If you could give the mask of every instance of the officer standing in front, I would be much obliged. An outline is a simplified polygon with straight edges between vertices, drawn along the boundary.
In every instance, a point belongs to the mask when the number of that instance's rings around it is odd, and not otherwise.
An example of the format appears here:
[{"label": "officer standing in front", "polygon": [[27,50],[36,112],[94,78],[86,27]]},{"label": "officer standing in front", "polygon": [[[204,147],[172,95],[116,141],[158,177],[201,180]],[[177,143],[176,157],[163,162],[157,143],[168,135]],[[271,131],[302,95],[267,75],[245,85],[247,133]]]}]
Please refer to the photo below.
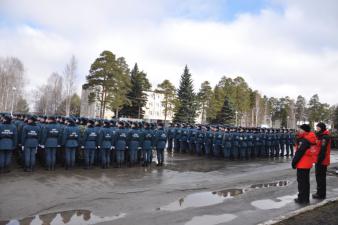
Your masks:
[{"label": "officer standing in front", "polygon": [[158,129],[155,131],[154,138],[154,145],[156,149],[158,163],[157,166],[163,166],[164,158],[164,150],[166,145],[167,135],[164,129],[164,125],[163,123],[159,123],[158,125]]},{"label": "officer standing in front", "polygon": [[326,176],[327,168],[330,163],[331,138],[330,133],[326,128],[326,125],[321,122],[316,125],[317,146],[319,151],[318,153],[318,157],[315,163],[315,170],[317,186],[317,192],[311,196],[315,199],[325,199],[326,197]]},{"label": "officer standing in front", "polygon": [[292,161],[292,168],[297,170],[298,194],[298,198],[295,199],[295,202],[301,204],[308,204],[310,195],[310,170],[312,167],[314,161],[312,152],[311,148],[316,144],[316,136],[314,132],[311,132],[311,127],[307,124],[304,124],[300,126],[297,143],[298,142],[296,151],[294,157]]},{"label": "officer standing in front", "polygon": [[173,150],[173,142],[175,137],[175,133],[176,129],[173,123],[171,123],[169,128],[166,130],[168,130],[167,135],[168,133],[167,137],[168,135],[168,144],[167,151],[170,152]]},{"label": "officer standing in front", "polygon": [[2,118],[2,123],[0,123],[0,173],[5,172],[10,172],[9,168],[11,163],[11,159],[12,153],[16,147],[17,143],[17,129],[15,125],[11,123],[11,119],[10,115],[4,115],[3,120]]}]

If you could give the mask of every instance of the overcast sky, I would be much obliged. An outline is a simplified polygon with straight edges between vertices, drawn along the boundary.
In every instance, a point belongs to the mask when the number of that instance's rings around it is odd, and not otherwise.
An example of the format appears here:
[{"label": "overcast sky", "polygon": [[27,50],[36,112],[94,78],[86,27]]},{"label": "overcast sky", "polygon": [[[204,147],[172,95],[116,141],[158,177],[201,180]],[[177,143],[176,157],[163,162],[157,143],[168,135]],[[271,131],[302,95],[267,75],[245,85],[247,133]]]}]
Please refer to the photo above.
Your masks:
[{"label": "overcast sky", "polygon": [[16,56],[24,63],[29,86],[27,90],[47,82],[47,77],[53,72],[62,72],[71,55],[75,55],[78,61],[78,85],[83,84],[91,64],[103,50],[109,50],[118,56],[124,56],[131,68],[136,61],[141,69],[145,71],[154,87],[167,78],[177,85],[185,64],[189,66],[197,90],[203,80],[209,80],[214,86],[223,75],[232,77],[243,76],[251,87],[266,95],[279,97],[288,95],[295,98],[300,94],[308,98],[317,92],[321,100],[335,105],[338,101],[338,0],[178,0],[69,0],[0,0],[0,57]]}]

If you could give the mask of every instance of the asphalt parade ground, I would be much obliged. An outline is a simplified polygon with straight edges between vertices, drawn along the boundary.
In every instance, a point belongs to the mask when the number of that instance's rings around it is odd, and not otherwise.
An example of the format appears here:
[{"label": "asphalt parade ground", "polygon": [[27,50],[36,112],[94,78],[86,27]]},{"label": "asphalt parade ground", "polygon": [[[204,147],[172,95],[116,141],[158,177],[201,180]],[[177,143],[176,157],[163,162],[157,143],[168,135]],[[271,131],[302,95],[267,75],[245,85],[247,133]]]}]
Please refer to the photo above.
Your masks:
[{"label": "asphalt parade ground", "polygon": [[[291,158],[279,158],[253,159],[249,161],[230,161],[176,153],[166,155],[165,167],[158,167],[154,164],[150,167],[117,168],[85,170],[79,167],[73,170],[67,171],[59,167],[53,172],[47,171],[40,167],[33,173],[25,173],[18,166],[14,165],[10,173],[0,175],[0,224],[21,225],[52,225],[65,224],[72,225],[85,224],[148,225],[152,224],[167,225],[214,225],[218,224],[247,225],[256,224],[264,222],[299,209],[303,207],[294,203],[297,192],[296,171],[291,168]],[[333,198],[338,197],[338,177],[334,172],[338,164],[338,151],[333,151],[331,157],[332,161],[327,178],[327,198]],[[315,192],[314,167],[311,174],[311,193]],[[311,204],[319,203],[318,200],[311,199]],[[323,215],[317,212],[317,217]]]}]

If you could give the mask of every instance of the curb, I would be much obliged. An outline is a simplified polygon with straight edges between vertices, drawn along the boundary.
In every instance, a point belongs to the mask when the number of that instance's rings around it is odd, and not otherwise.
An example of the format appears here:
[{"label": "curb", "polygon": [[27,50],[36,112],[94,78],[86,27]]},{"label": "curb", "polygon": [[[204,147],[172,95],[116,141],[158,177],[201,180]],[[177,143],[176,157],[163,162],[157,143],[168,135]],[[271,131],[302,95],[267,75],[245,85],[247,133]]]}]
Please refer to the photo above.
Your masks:
[{"label": "curb", "polygon": [[311,211],[319,207],[321,207],[327,204],[338,201],[338,197],[335,198],[327,199],[316,204],[307,206],[305,207],[289,213],[285,215],[266,221],[262,223],[256,224],[259,225],[271,225],[281,222],[290,218],[301,214],[306,212]]}]

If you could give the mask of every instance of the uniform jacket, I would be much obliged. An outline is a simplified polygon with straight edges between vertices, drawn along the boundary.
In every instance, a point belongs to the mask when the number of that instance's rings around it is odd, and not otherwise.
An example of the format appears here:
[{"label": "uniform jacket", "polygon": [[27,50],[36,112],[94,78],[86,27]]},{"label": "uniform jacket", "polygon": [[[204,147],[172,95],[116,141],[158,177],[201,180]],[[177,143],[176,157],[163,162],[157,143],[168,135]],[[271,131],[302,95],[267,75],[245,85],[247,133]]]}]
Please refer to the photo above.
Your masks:
[{"label": "uniform jacket", "polygon": [[4,123],[6,124],[0,124],[0,150],[12,150],[16,148],[17,142],[17,129],[15,125],[14,124],[10,124]]}]

